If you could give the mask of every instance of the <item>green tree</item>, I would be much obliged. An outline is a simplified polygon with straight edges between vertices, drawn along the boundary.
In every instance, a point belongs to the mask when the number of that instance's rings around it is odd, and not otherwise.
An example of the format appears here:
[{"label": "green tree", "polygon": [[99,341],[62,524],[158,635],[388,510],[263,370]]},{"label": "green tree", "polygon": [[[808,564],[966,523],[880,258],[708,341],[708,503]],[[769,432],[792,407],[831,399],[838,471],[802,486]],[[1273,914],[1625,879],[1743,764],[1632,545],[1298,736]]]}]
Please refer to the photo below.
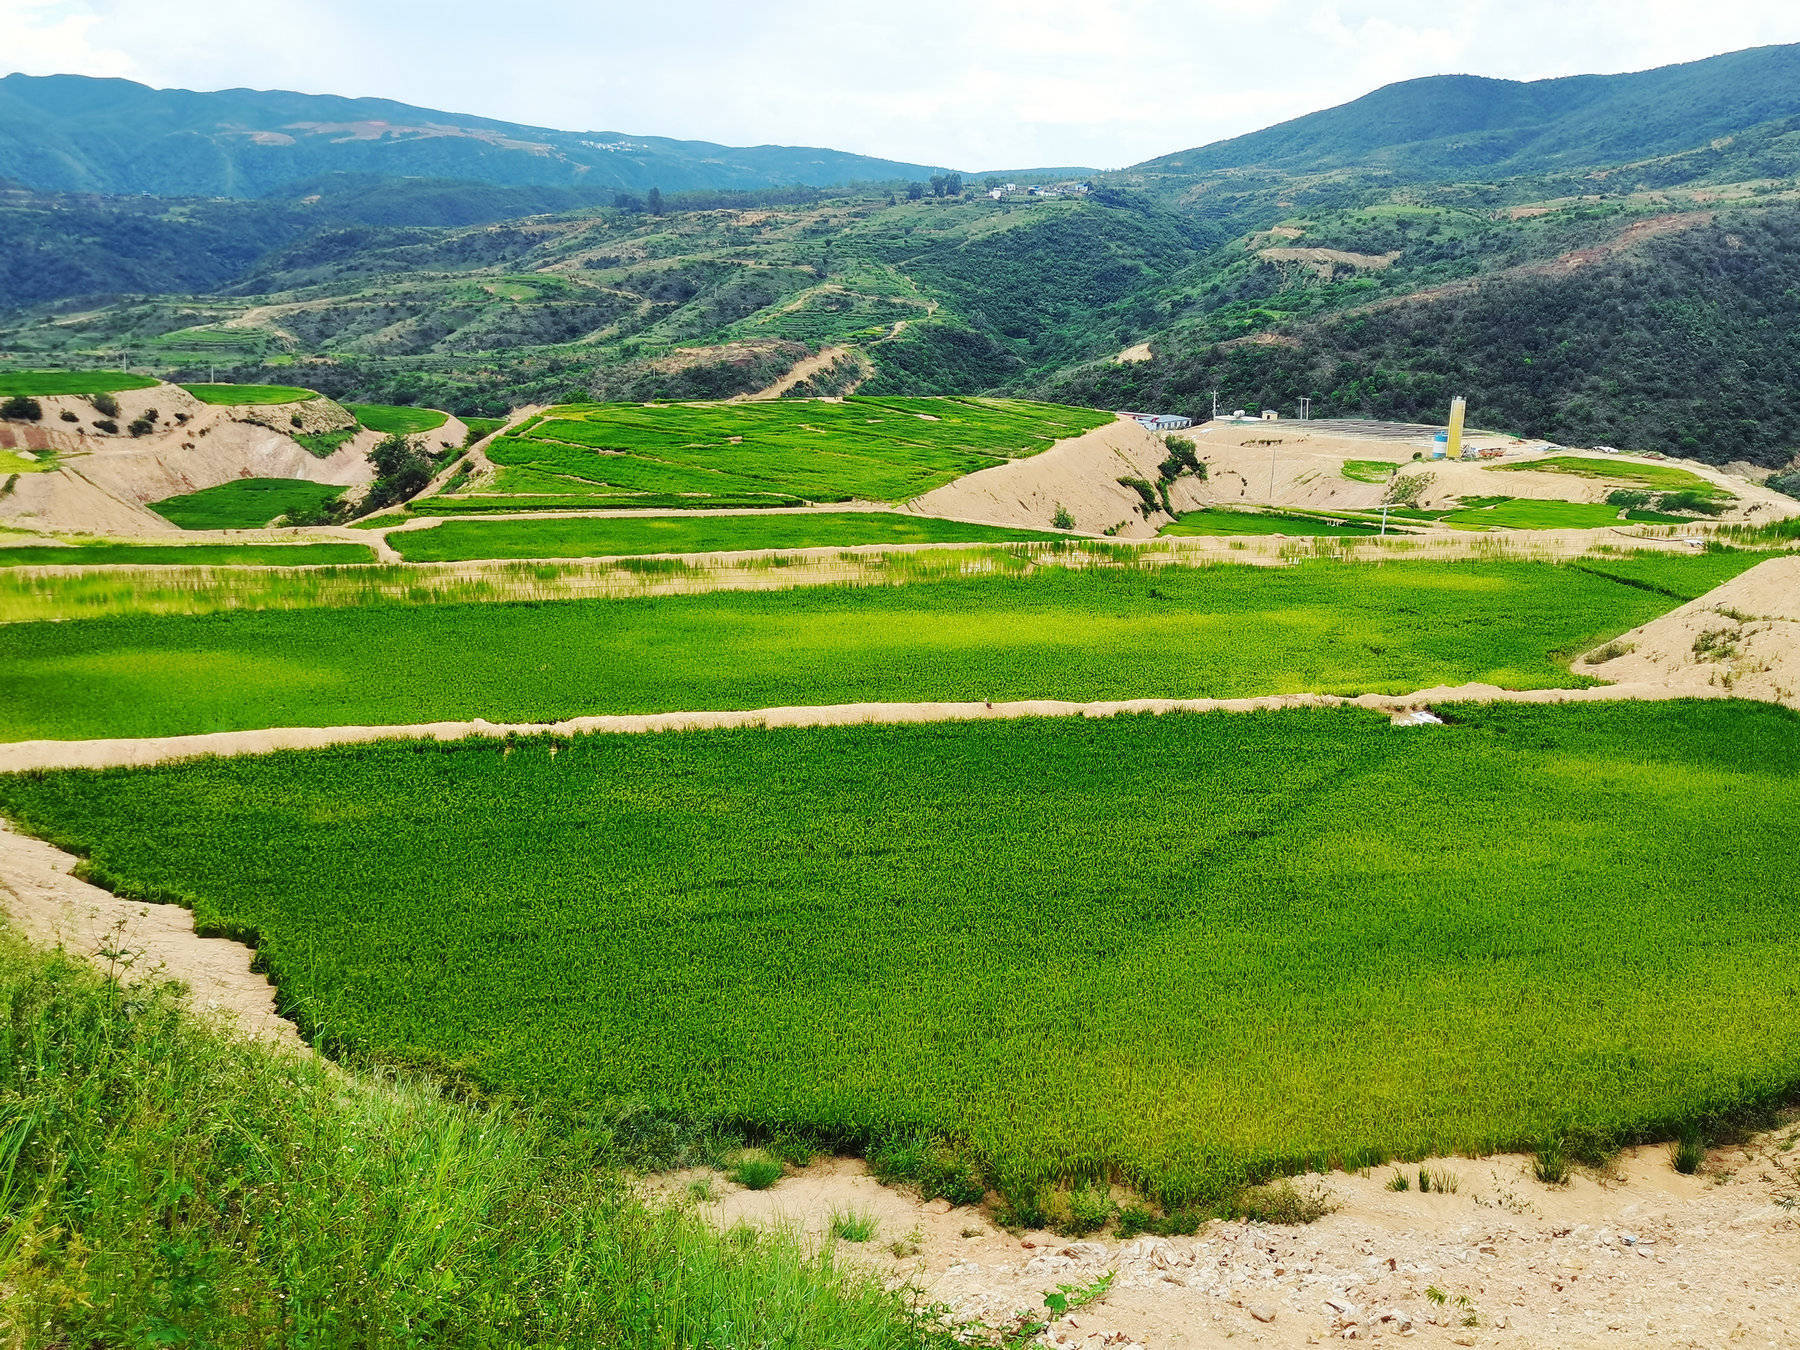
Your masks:
[{"label": "green tree", "polygon": [[648,209],[653,215],[662,216],[665,212],[664,200],[660,188],[653,186],[648,195]]},{"label": "green tree", "polygon": [[16,395],[0,403],[0,419],[38,421],[42,418],[42,407],[37,399]]}]

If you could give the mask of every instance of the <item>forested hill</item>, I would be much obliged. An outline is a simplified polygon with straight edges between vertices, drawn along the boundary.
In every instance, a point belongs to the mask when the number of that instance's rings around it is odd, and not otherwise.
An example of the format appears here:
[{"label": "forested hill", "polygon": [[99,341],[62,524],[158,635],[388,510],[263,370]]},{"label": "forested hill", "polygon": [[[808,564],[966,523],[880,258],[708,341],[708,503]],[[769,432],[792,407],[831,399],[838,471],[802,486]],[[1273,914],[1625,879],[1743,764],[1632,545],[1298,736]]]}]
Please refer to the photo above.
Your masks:
[{"label": "forested hill", "polygon": [[1744,50],[1689,63],[1621,75],[1588,75],[1524,82],[1455,75],[1428,77],[1389,85],[1351,102],[1239,137],[1164,156],[1137,166],[1137,171],[1160,176],[1193,176],[1250,168],[1309,174],[1352,167],[1387,169],[1411,177],[1448,180],[1480,175],[1562,172],[1683,152],[1767,124],[1797,119],[1794,127],[1777,129],[1800,131],[1800,44]]},{"label": "forested hill", "polygon": [[742,148],[632,134],[558,131],[415,107],[387,100],[239,89],[212,93],[154,89],[125,79],[12,75],[0,79],[0,177],[38,190],[176,196],[258,197],[322,175],[345,173],[461,180],[496,185],[679,190],[811,185],[930,177],[932,168],[824,149],[776,146]]},{"label": "forested hill", "polygon": [[1480,425],[1584,446],[1606,444],[1662,450],[1721,464],[1739,460],[1777,469],[1794,459],[1800,434],[1784,411],[1800,392],[1800,206],[1789,204],[1717,218],[1690,216],[1691,224],[1579,266],[1525,266],[1475,284],[1454,284],[1221,343],[1174,332],[1159,341],[1155,360],[1132,364],[1094,363],[1047,382],[1037,391],[1049,397],[1104,406],[1152,406],[1204,416],[1213,390],[1223,390],[1235,407],[1293,409],[1301,396],[1311,397],[1315,416],[1364,416],[1441,423],[1452,395],[1465,395]]}]

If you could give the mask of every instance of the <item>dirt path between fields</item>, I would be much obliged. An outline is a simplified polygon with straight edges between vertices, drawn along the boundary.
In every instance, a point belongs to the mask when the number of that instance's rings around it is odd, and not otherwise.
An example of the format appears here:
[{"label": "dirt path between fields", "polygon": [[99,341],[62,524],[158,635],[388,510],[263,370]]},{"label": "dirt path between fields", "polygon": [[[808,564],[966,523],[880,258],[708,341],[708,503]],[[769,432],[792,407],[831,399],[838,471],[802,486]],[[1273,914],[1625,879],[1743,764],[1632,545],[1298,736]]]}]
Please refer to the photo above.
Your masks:
[{"label": "dirt path between fields", "polygon": [[839,396],[851,393],[865,381],[872,372],[864,358],[847,346],[831,346],[802,359],[770,385],[756,392],[731,396],[728,402],[766,401],[779,399],[793,389],[820,373],[831,368],[838,361],[846,357],[858,358],[863,364],[863,374],[845,388]]},{"label": "dirt path between fields", "polygon": [[[717,1174],[695,1170],[652,1180],[653,1191],[680,1201],[702,1179],[715,1198],[697,1210],[723,1230],[740,1223],[797,1230],[823,1241],[837,1214],[869,1216],[877,1225],[871,1243],[838,1243],[841,1255],[948,1308],[951,1324],[1006,1325],[1023,1311],[1042,1321],[1045,1295],[1061,1285],[1087,1286],[1114,1271],[1106,1296],[1052,1323],[1042,1341],[1059,1350],[1189,1350],[1226,1345],[1300,1347],[1344,1339],[1545,1350],[1583,1348],[1789,1346],[1800,1340],[1800,1115],[1741,1146],[1712,1150],[1701,1176],[1676,1173],[1667,1146],[1630,1149],[1605,1173],[1578,1172],[1562,1187],[1537,1182],[1530,1157],[1455,1158],[1300,1179],[1299,1190],[1321,1192],[1340,1208],[1307,1227],[1214,1222],[1192,1237],[1086,1240],[999,1230],[979,1207],[955,1208],[878,1184],[859,1160],[821,1159],[763,1191],[746,1191]],[[1418,1192],[1419,1166],[1457,1178],[1453,1194]],[[1402,1193],[1387,1188],[1401,1170],[1412,1184]]]},{"label": "dirt path between fields", "polygon": [[1070,716],[1097,718],[1136,714],[1242,712],[1314,707],[1357,707],[1394,714],[1465,702],[1565,703],[1730,696],[1722,688],[1675,688],[1648,682],[1573,689],[1552,688],[1517,691],[1480,683],[1434,687],[1405,695],[1369,694],[1354,696],[1299,694],[1217,699],[1155,699],[1085,702],[1030,700],[1007,702],[892,702],[578,717],[551,723],[496,723],[482,719],[382,726],[291,727],[162,737],[23,741],[0,745],[0,772],[149,765],[206,756],[230,756],[397,739],[456,740],[513,736],[667,732],[742,727],[771,728],[909,724]]},{"label": "dirt path between fields", "polygon": [[174,904],[157,904],[123,899],[73,876],[78,860],[49,844],[16,832],[0,818],[0,907],[28,939],[41,946],[61,946],[133,980],[151,977],[179,980],[191,990],[192,1004],[201,1014],[227,1021],[243,1034],[306,1052],[295,1025],[277,1014],[274,989],[262,975],[252,970],[252,949],[230,939],[198,937],[190,909]]}]

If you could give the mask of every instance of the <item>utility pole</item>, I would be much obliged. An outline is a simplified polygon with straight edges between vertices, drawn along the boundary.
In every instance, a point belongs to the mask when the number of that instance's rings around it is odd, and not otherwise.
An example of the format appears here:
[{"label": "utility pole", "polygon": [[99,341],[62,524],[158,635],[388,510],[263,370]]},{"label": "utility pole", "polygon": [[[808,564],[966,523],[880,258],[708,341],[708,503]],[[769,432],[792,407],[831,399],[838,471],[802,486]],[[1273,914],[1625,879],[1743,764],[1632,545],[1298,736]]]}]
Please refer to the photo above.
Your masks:
[{"label": "utility pole", "polygon": [[1217,420],[1219,413],[1218,390],[1212,391],[1212,420]]},{"label": "utility pole", "polygon": [[1380,535],[1385,538],[1387,529],[1390,504],[1384,501],[1382,505],[1382,517]]},{"label": "utility pole", "polygon": [[1272,507],[1274,503],[1276,474],[1276,462],[1278,442],[1271,442],[1271,462],[1269,496],[1269,502]]},{"label": "utility pole", "polygon": [[1299,400],[1299,416],[1300,420],[1310,420],[1310,409],[1311,401],[1310,397],[1301,397]]}]

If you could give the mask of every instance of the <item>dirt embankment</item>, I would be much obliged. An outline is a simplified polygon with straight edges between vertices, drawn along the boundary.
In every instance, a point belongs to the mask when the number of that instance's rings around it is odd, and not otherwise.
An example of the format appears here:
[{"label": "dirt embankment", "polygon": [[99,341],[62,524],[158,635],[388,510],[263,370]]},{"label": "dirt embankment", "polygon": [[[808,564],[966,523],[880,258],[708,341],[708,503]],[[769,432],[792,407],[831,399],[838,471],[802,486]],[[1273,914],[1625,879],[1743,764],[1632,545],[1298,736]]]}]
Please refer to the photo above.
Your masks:
[{"label": "dirt embankment", "polygon": [[[1078,532],[1098,535],[1111,528],[1122,539],[1153,537],[1166,515],[1151,523],[1138,510],[1142,499],[1134,489],[1120,485],[1119,478],[1134,477],[1154,482],[1168,451],[1163,439],[1129,419],[1120,419],[1077,437],[1063,440],[1042,453],[976,472],[922,495],[901,509],[917,514],[1043,530],[1051,527],[1059,509],[1068,511]],[[1178,480],[1171,489],[1171,502],[1177,511],[1191,509],[1203,499],[1203,486],[1190,477]]]},{"label": "dirt embankment", "polygon": [[[1629,482],[1534,470],[1531,463],[1551,452],[1540,442],[1529,446],[1509,436],[1470,434],[1469,448],[1505,451],[1502,459],[1478,462],[1413,460],[1431,449],[1428,434],[1409,440],[1345,435],[1298,420],[1237,423],[1220,420],[1175,433],[1193,441],[1209,469],[1206,481],[1184,476],[1171,487],[1171,504],[1178,513],[1204,506],[1273,506],[1356,511],[1378,510],[1390,484],[1377,467],[1373,482],[1345,476],[1349,461],[1386,463],[1406,473],[1431,475],[1418,503],[1427,508],[1453,508],[1462,497],[1504,496],[1596,503]],[[1058,444],[1042,454],[969,475],[919,498],[906,508],[919,513],[1039,529],[1049,526],[1059,503],[1070,511],[1080,532],[1097,533],[1115,525],[1120,538],[1147,538],[1170,518],[1160,514],[1147,522],[1138,511],[1139,496],[1117,480],[1128,475],[1154,481],[1167,452],[1163,439],[1125,420]],[[1765,521],[1800,513],[1800,503],[1750,481],[1691,461],[1652,461],[1622,454],[1604,459],[1626,471],[1635,463],[1683,467],[1735,496],[1721,519]]]},{"label": "dirt embankment", "polygon": [[[281,405],[233,407],[206,405],[176,385],[162,385],[115,395],[121,411],[113,421],[122,429],[154,409],[154,428],[140,436],[106,433],[96,425],[102,416],[85,397],[43,398],[44,420],[29,430],[35,446],[55,455],[54,469],[20,476],[12,493],[0,501],[0,521],[28,529],[117,535],[172,533],[175,527],[144,507],[153,502],[245,477],[292,478],[353,488],[373,480],[366,454],[381,438],[376,432],[359,431],[328,457],[317,457],[293,440],[290,434],[348,429],[355,422],[341,406],[323,399]],[[63,421],[63,412],[74,413],[75,422]],[[434,436],[452,435],[449,424]]]},{"label": "dirt embankment", "polygon": [[134,980],[148,977],[178,980],[189,986],[195,1007],[205,1014],[226,1017],[244,1034],[305,1051],[294,1024],[277,1015],[273,986],[251,969],[252,951],[236,941],[198,937],[191,912],[182,906],[125,900],[75,877],[77,860],[46,843],[18,833],[0,819],[0,907],[30,940],[42,946],[60,945]]},{"label": "dirt embankment", "polygon": [[1654,683],[1683,694],[1721,694],[1772,701],[1800,710],[1800,556],[1785,556],[1765,562],[1711,592],[1584,656],[1576,668],[1583,674],[1630,684]]},{"label": "dirt embankment", "polygon": [[[1529,1157],[1457,1158],[1301,1179],[1299,1185],[1337,1208],[1306,1227],[1214,1222],[1192,1237],[1082,1240],[998,1230],[984,1213],[880,1186],[857,1160],[822,1159],[764,1191],[746,1191],[715,1175],[691,1171],[655,1180],[653,1192],[679,1199],[702,1177],[716,1197],[699,1211],[723,1230],[739,1223],[798,1230],[822,1242],[839,1213],[871,1217],[876,1229],[869,1244],[838,1243],[837,1252],[949,1309],[952,1324],[1046,1321],[1044,1297],[1062,1285],[1089,1287],[1112,1272],[1105,1296],[1052,1322],[1038,1342],[1060,1350],[1193,1350],[1230,1345],[1312,1347],[1327,1339],[1551,1350],[1591,1347],[1792,1345],[1800,1336],[1793,1292],[1800,1267],[1800,1119],[1710,1156],[1703,1176],[1677,1173],[1666,1146],[1631,1149],[1603,1172],[1578,1172],[1562,1187],[1537,1182]],[[1421,1166],[1457,1180],[1454,1192],[1420,1194],[1415,1179]],[[1405,1192],[1387,1187],[1398,1171],[1414,1181]]]}]

